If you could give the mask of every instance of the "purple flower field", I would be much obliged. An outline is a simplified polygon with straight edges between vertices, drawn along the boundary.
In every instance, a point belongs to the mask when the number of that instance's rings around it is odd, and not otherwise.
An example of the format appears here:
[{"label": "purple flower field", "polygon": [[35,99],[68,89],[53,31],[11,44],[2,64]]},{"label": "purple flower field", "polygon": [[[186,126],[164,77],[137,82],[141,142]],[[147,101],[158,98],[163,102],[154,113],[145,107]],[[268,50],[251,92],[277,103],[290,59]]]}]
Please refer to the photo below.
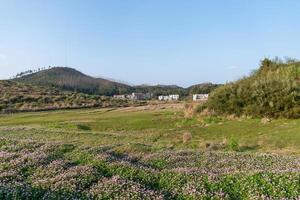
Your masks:
[{"label": "purple flower field", "polygon": [[2,138],[0,142],[0,199],[300,199],[300,161],[298,157],[267,154],[250,154],[246,153],[198,151],[173,151],[149,153],[129,154],[121,153],[108,146],[102,146],[95,148],[81,148],[71,144],[53,143],[42,143],[26,140],[15,141]]}]

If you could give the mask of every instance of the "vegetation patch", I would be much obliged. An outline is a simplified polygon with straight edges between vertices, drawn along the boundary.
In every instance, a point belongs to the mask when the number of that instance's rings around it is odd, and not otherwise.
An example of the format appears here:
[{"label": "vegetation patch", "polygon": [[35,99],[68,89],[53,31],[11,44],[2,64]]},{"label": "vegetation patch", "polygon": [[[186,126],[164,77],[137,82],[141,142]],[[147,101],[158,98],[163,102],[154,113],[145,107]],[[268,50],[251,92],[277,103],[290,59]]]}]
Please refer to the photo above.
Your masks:
[{"label": "vegetation patch", "polygon": [[0,113],[28,112],[33,111],[44,111],[64,109],[94,108],[95,107],[125,107],[131,105],[140,105],[143,103],[138,102],[123,100],[114,99],[110,97],[103,96],[97,95],[91,95],[75,92],[69,92],[56,89],[57,88],[42,86],[38,86],[27,84],[11,81],[0,81]]},{"label": "vegetation patch", "polygon": [[299,79],[300,75],[300,63],[293,60],[288,60],[284,62],[278,59],[274,60],[264,59],[261,63],[261,67],[250,76],[233,83],[229,83],[223,86],[218,88],[211,93],[208,102],[197,110],[202,111],[207,108],[219,114],[224,114],[229,115],[234,114],[238,116],[247,115],[259,117],[271,117],[276,118],[280,117],[291,118],[300,118],[300,83]]},{"label": "vegetation patch", "polygon": [[77,129],[81,130],[88,131],[92,130],[90,126],[83,124],[77,124]]}]

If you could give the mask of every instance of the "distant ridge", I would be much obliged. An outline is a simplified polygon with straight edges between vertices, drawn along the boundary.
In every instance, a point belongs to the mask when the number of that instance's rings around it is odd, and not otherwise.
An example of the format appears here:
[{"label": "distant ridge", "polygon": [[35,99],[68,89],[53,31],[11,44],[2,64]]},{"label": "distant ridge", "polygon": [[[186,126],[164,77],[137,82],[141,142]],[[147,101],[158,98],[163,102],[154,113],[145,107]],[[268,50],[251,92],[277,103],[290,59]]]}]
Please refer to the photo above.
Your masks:
[{"label": "distant ridge", "polygon": [[197,94],[202,93],[207,94],[214,90],[215,89],[220,86],[222,86],[222,84],[215,84],[208,82],[209,83],[204,83],[193,85],[187,88],[188,89],[190,94]]}]

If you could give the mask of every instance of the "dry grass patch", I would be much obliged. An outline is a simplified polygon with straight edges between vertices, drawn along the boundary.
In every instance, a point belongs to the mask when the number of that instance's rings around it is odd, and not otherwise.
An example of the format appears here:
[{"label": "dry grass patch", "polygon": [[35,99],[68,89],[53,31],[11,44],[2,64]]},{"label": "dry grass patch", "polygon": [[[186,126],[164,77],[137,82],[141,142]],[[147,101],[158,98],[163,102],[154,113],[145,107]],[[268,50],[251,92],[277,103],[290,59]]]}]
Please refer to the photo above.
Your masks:
[{"label": "dry grass patch", "polygon": [[192,138],[192,134],[189,132],[184,132],[182,138],[183,143],[185,144],[189,142]]}]

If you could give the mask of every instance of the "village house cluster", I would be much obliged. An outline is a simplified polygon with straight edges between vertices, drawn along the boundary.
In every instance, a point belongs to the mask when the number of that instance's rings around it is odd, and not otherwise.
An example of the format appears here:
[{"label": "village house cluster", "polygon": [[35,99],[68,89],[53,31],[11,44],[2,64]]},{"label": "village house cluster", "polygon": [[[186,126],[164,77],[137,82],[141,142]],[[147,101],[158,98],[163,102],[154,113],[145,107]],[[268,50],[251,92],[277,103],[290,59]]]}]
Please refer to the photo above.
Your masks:
[{"label": "village house cluster", "polygon": [[124,99],[133,100],[144,100],[151,99],[152,95],[149,93],[134,93],[130,94],[126,94],[118,95],[114,95],[113,98],[117,99],[121,99],[126,100]]},{"label": "village house cluster", "polygon": [[[127,100],[125,99],[132,100],[148,100],[152,98],[152,94],[150,93],[131,93],[133,94],[128,94],[114,95],[113,98],[118,99]],[[158,96],[158,100],[161,101],[178,101],[180,97],[180,95],[178,94],[172,94],[170,95],[162,95]],[[192,99],[194,101],[207,101],[208,99],[209,94],[193,94]]]},{"label": "village house cluster", "polygon": [[[175,101],[179,100],[179,95],[177,94],[173,94],[171,95],[165,95],[167,96],[162,95],[158,96],[158,100],[161,101]],[[207,101],[209,96],[209,94],[193,94],[193,101]]]}]

